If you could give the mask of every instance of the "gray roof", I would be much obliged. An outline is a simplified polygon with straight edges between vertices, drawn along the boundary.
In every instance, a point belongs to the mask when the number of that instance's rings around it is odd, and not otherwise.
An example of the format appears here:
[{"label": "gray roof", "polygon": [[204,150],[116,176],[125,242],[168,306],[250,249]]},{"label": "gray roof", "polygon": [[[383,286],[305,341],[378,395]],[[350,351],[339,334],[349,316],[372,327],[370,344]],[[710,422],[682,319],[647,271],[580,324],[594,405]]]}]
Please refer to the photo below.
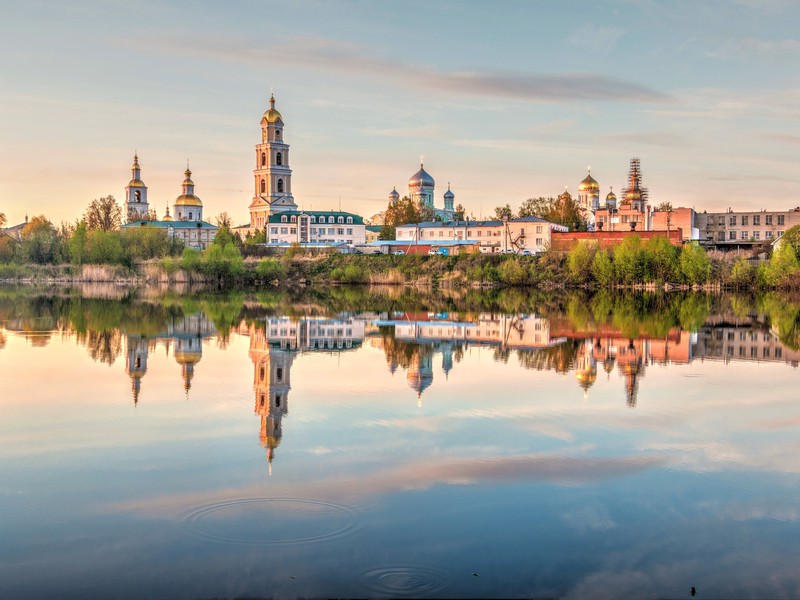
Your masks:
[{"label": "gray roof", "polygon": [[143,227],[151,227],[168,229],[170,226],[174,229],[208,229],[219,230],[219,227],[203,221],[173,221],[151,220],[140,220],[123,225],[122,228]]}]

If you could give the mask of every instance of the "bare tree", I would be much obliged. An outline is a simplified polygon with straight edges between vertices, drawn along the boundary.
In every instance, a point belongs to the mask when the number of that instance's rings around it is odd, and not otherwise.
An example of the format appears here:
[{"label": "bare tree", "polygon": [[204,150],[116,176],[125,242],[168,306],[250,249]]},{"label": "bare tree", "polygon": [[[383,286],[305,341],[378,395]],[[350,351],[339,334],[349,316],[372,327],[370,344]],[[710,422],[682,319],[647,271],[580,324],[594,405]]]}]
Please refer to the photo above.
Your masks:
[{"label": "bare tree", "polygon": [[7,220],[6,222],[6,217],[4,213],[0,213],[0,227],[5,227]]},{"label": "bare tree", "polygon": [[226,211],[219,213],[216,218],[216,222],[217,226],[230,228],[232,224],[232,219]]},{"label": "bare tree", "polygon": [[93,230],[112,231],[120,228],[121,222],[121,209],[112,195],[93,200],[87,208],[83,218],[87,225],[88,229]]}]

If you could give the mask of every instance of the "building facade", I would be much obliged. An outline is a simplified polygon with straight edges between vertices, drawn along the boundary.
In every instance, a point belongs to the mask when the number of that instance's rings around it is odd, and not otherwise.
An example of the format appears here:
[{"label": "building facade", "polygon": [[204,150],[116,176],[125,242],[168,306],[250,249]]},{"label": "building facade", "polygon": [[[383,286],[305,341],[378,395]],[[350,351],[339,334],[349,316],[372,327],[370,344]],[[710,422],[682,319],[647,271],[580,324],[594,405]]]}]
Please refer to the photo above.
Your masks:
[{"label": "building facade", "polygon": [[782,236],[785,231],[794,226],[800,224],[800,207],[785,211],[733,211],[714,213],[703,212],[696,215],[696,221],[702,243],[707,245],[722,246],[750,246],[768,244]]},{"label": "building facade", "polygon": [[250,231],[263,230],[269,221],[270,215],[278,212],[298,210],[292,195],[291,170],[289,160],[289,146],[284,139],[284,123],[281,115],[275,108],[275,99],[272,95],[269,102],[270,107],[263,115],[260,123],[261,131],[261,141],[255,147],[256,166],[254,170],[254,197],[249,207],[250,217]]},{"label": "building facade", "polygon": [[526,251],[533,253],[544,252],[550,245],[552,232],[568,232],[568,227],[547,221],[538,217],[531,216],[510,220],[425,222],[400,226],[396,227],[396,238],[398,242],[423,243],[440,240],[469,240],[478,243],[481,253],[504,253],[508,252],[519,253]]},{"label": "building facade", "polygon": [[267,238],[269,243],[296,243],[301,244],[314,243],[318,244],[331,243],[362,244],[366,242],[366,230],[362,216],[351,213],[338,211],[305,211],[290,210],[273,213],[268,217]]}]

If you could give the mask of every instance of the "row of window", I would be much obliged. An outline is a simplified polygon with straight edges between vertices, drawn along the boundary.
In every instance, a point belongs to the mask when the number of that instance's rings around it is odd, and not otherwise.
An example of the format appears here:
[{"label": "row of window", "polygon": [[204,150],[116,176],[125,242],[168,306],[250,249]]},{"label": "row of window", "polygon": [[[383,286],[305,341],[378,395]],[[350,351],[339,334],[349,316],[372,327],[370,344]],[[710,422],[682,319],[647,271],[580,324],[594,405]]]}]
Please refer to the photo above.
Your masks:
[{"label": "row of window", "polygon": [[[747,231],[743,231],[739,232],[735,231],[728,231],[728,240],[739,240],[746,241],[751,239],[756,240],[760,240],[761,238],[759,230],[751,232]],[[717,237],[718,241],[725,241],[725,232],[719,232]],[[765,239],[773,239],[773,231],[765,231]],[[782,231],[778,231],[776,237],[781,237],[784,232]]]},{"label": "row of window", "polygon": [[[275,163],[278,167],[282,165],[282,153],[277,151],[276,156],[276,161]],[[261,158],[261,166],[266,166],[266,153],[262,151]]]},{"label": "row of window", "polygon": [[[276,236],[279,232],[283,235],[291,234],[293,235],[297,233],[297,227],[271,227],[271,233]],[[353,228],[327,228],[327,235],[345,235],[345,230],[347,235],[353,235]],[[326,228],[318,228],[312,227],[310,230],[311,235],[326,235]]]},{"label": "row of window", "polygon": [[[284,182],[282,178],[277,179],[277,193],[284,193]],[[262,194],[266,192],[266,180],[262,178],[260,188]]]},{"label": "row of window", "polygon": [[[332,224],[336,222],[340,224],[346,223],[351,225],[353,222],[353,217],[348,216],[345,221],[345,218],[341,216],[335,219],[332,215],[327,218],[328,223]],[[285,215],[281,215],[281,223],[291,222],[293,223],[297,222],[297,216],[293,215],[289,218]],[[319,223],[325,223],[326,221],[325,216],[319,216]],[[316,223],[316,216],[312,215],[311,214],[310,219],[310,223]]]},{"label": "row of window", "polygon": [[[427,237],[444,237],[445,229],[431,230],[426,230],[424,229],[420,231],[420,238]],[[468,229],[465,235],[469,236],[484,237],[484,230],[479,229],[475,230],[470,230]],[[488,237],[499,237],[501,233],[499,229],[485,230],[485,235]],[[541,234],[543,231],[543,226],[538,225],[534,228],[537,234]],[[454,237],[454,229],[447,229],[447,237]],[[521,228],[518,235],[525,236],[525,229]],[[462,230],[457,230],[456,233],[461,234]],[[412,232],[408,231],[408,232],[412,238],[413,236]]]},{"label": "row of window", "polygon": [[[758,347],[754,346],[750,347],[749,354],[750,358],[758,358]],[[762,352],[762,358],[771,358],[771,352],[769,347],[763,347]],[[774,350],[774,358],[778,359],[782,359],[782,348],[777,346]],[[746,349],[743,345],[738,348],[738,356],[742,358],[747,357]],[[709,354],[714,354],[717,356],[722,356],[722,346],[710,351]],[[726,353],[729,357],[734,355],[734,346],[726,346]]]},{"label": "row of window", "polygon": [[[732,214],[728,216],[728,226],[749,226],[750,222],[750,217],[752,216],[752,226],[761,226],[761,215],[744,215],[739,216]],[[777,217],[777,225],[781,226],[785,224],[785,215],[781,214],[776,215],[768,214],[764,214],[764,225],[769,226],[773,225],[774,221],[774,217]],[[718,216],[718,226],[725,226],[725,216]]]}]

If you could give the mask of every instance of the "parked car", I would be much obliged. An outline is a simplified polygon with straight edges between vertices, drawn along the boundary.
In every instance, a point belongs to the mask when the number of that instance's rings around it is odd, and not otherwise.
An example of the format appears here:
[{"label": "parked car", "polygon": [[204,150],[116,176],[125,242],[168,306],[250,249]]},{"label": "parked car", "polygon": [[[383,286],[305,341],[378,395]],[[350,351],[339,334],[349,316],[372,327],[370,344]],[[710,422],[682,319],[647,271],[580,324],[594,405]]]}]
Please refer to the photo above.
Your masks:
[{"label": "parked car", "polygon": [[524,256],[529,256],[533,255],[532,251],[529,249],[524,249],[519,253]]},{"label": "parked car", "polygon": [[428,251],[428,255],[443,255],[443,252],[439,249],[431,249]]},{"label": "parked car", "polygon": [[403,255],[406,253],[402,250],[396,250],[392,253],[395,255]]}]

